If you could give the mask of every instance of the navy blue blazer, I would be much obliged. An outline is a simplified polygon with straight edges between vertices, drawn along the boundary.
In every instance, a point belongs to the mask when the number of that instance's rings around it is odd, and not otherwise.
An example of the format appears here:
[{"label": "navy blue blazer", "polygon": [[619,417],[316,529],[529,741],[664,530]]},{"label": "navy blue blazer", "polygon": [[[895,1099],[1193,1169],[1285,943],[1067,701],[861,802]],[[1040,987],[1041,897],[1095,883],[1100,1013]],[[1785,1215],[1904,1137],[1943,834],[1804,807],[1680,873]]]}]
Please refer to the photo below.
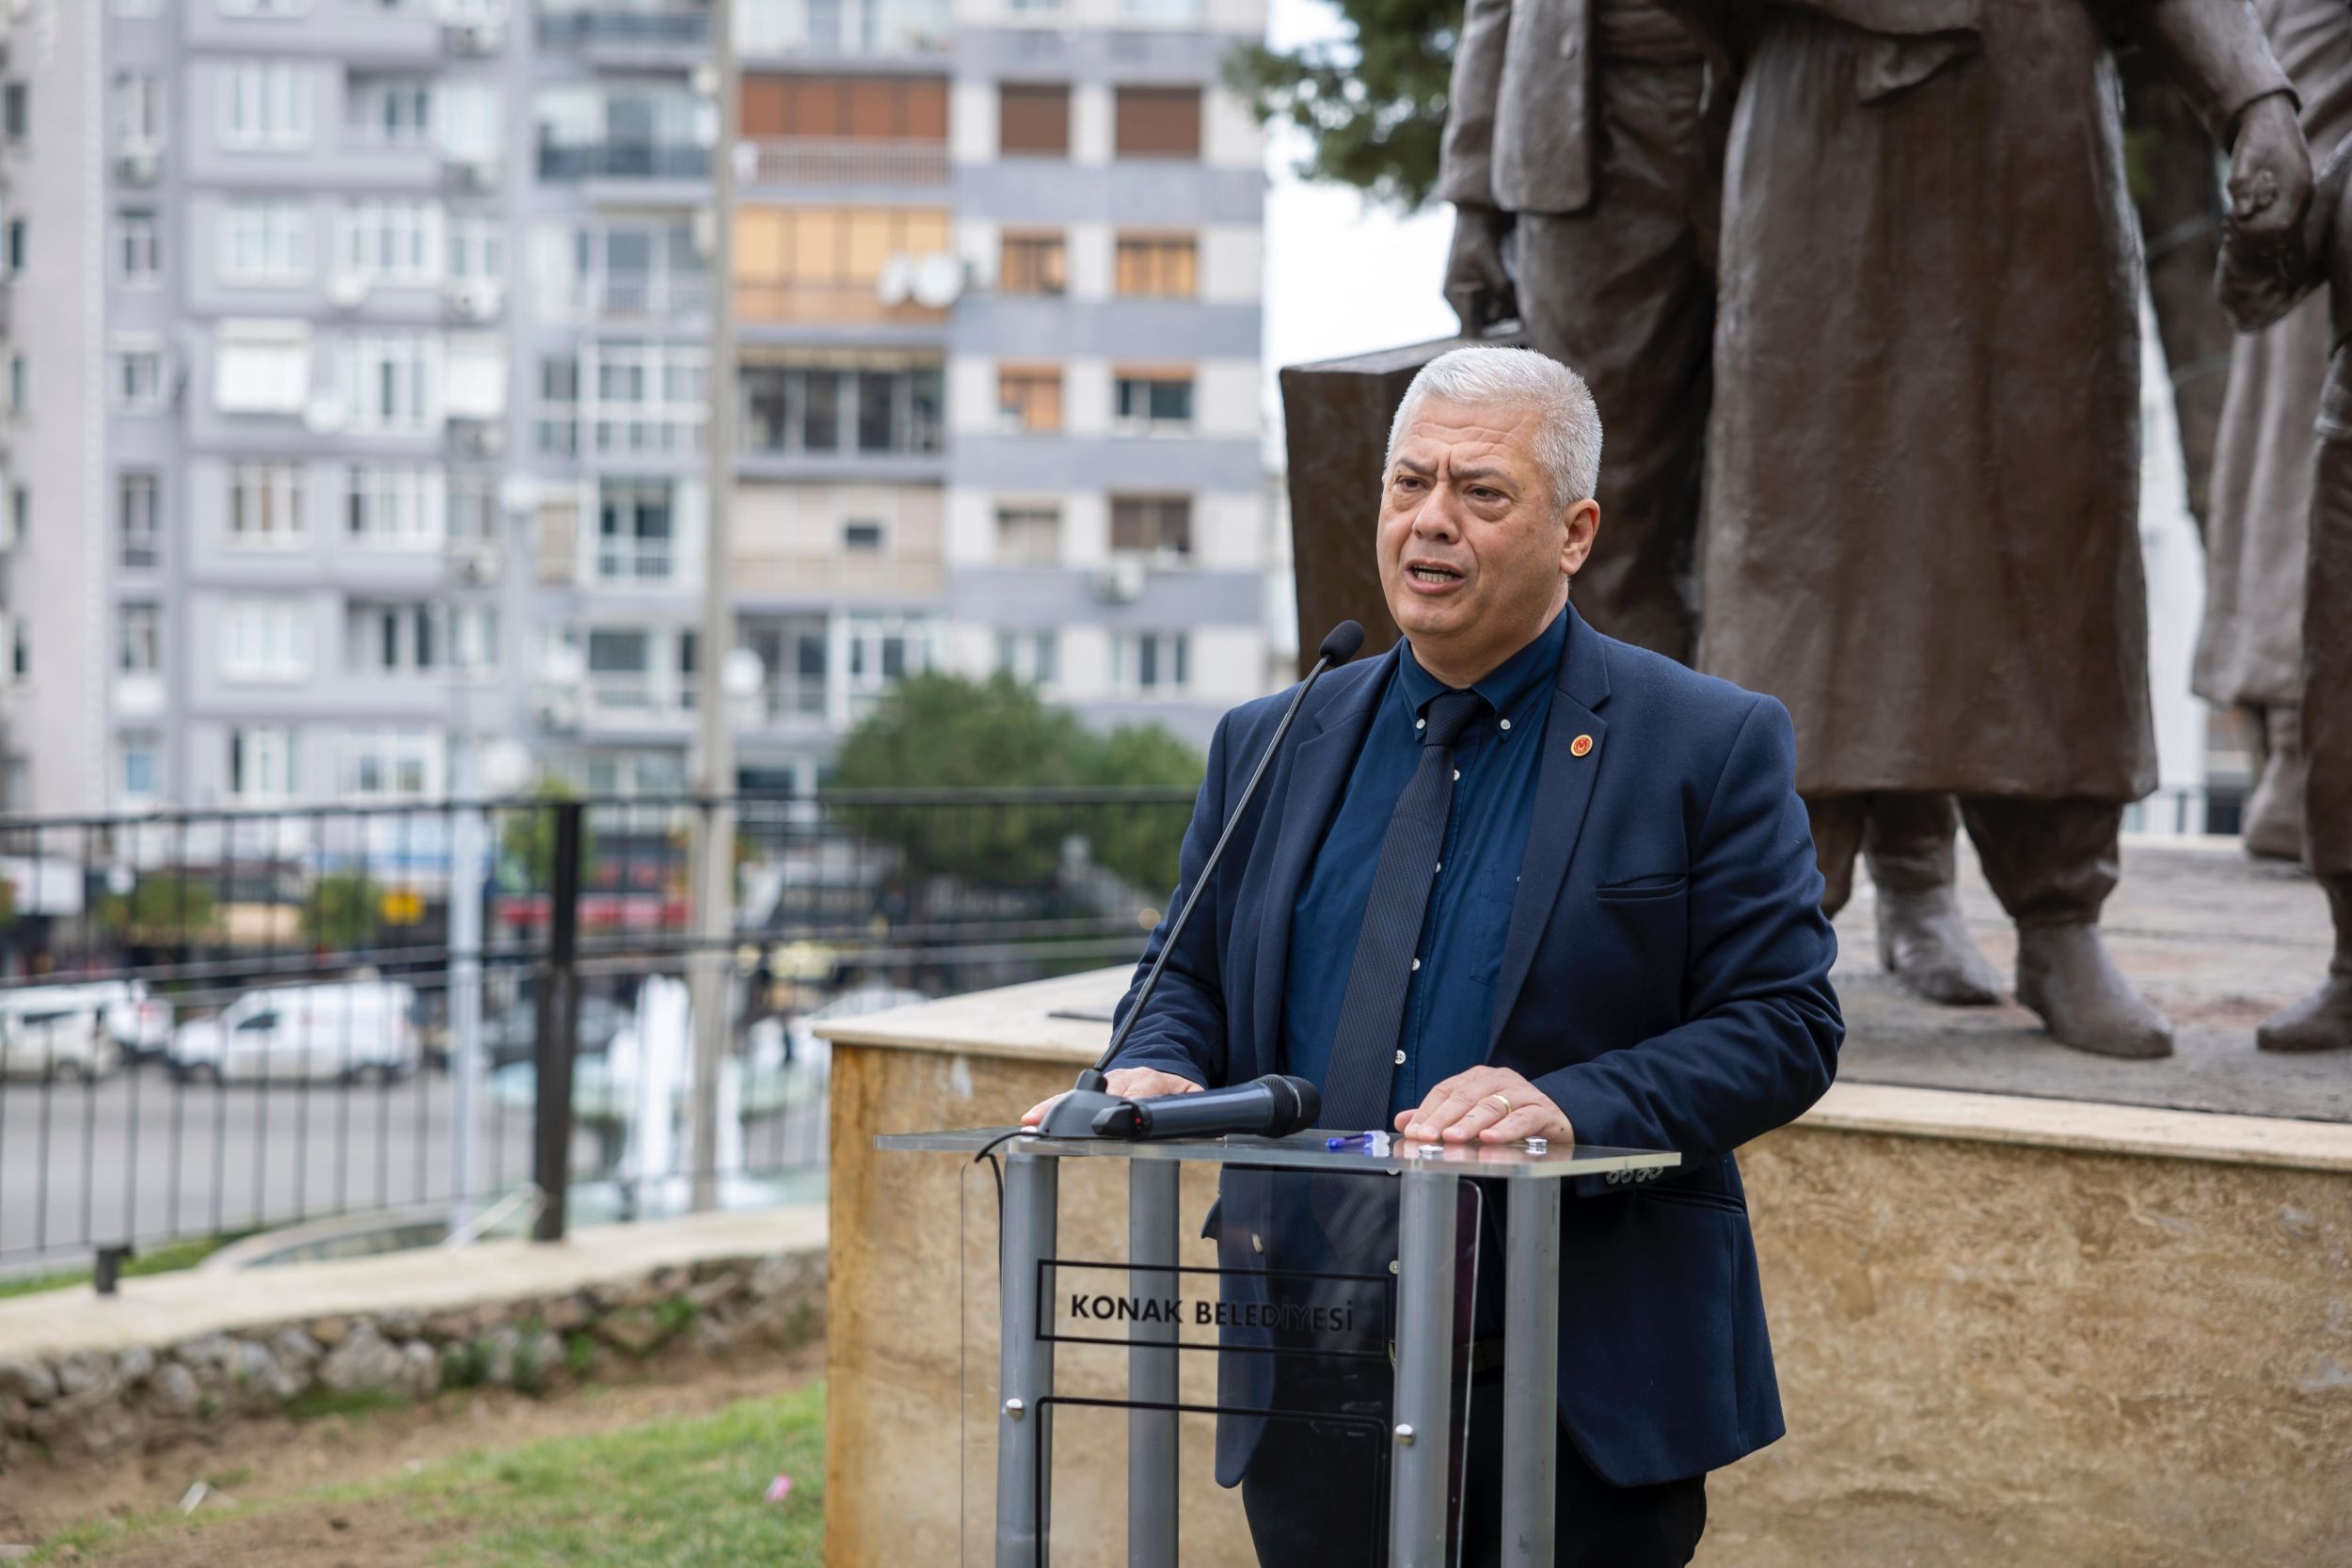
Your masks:
[{"label": "navy blue blazer", "polygon": [[[1794,790],[1794,732],[1782,705],[1593,631],[1572,610],[1539,769],[1538,794],[1494,995],[1487,1061],[1520,1071],[1562,1108],[1583,1144],[1678,1150],[1684,1165],[1663,1180],[1564,1199],[1559,1403],[1568,1435],[1596,1472],[1622,1486],[1691,1477],[1729,1464],[1784,1433],[1750,1227],[1733,1149],[1802,1114],[1832,1083],[1844,1025],[1829,976],[1835,952],[1805,808]],[[1315,689],[1115,1066],[1156,1068],[1215,1087],[1276,1071],[1292,911],[1398,655],[1391,653],[1330,672]],[[1292,693],[1286,691],[1236,707],[1219,722],[1179,865],[1189,889]],[[1224,1268],[1263,1271],[1246,1173],[1229,1170],[1212,1227]],[[1272,1378],[1266,1355],[1227,1355],[1221,1404],[1263,1407]],[[1237,1483],[1261,1423],[1220,1421],[1218,1481]],[[1149,941],[1136,981],[1166,942],[1166,920]]]}]

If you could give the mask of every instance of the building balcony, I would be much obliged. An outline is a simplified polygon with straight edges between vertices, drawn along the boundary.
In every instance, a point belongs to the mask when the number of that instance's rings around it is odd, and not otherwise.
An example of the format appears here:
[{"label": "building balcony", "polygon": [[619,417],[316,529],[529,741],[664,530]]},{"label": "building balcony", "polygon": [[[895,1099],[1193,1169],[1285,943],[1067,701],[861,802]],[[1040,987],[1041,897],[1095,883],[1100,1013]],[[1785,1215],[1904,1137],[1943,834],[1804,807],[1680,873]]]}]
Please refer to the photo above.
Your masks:
[{"label": "building balcony", "polygon": [[930,308],[914,302],[885,303],[875,285],[861,283],[817,283],[738,278],[736,296],[738,320],[743,325],[787,324],[845,325],[901,324],[911,325],[943,325],[950,319],[951,308]]},{"label": "building balcony", "polygon": [[678,0],[673,4],[542,7],[536,20],[536,38],[542,47],[635,50],[648,48],[707,50],[712,39],[712,20],[709,6],[695,0]]},{"label": "building balcony", "polygon": [[953,38],[952,6],[946,0],[739,0],[736,15],[739,53],[747,57],[793,56],[846,57],[947,52]]},{"label": "building balcony", "polygon": [[710,150],[698,145],[679,143],[621,143],[542,145],[536,153],[539,178],[557,182],[603,180],[699,182],[709,178]]},{"label": "building balcony", "polygon": [[939,560],[879,555],[739,552],[734,553],[728,580],[737,598],[756,601],[831,602],[858,599],[898,601],[935,598],[943,591],[944,570]]},{"label": "building balcony", "polygon": [[747,141],[748,183],[770,185],[881,185],[930,186],[946,184],[951,166],[946,143],[860,138],[789,137]]},{"label": "building balcony", "polygon": [[656,274],[614,274],[576,279],[564,304],[572,320],[655,325],[707,316],[710,301],[710,283],[707,275],[667,275]]}]

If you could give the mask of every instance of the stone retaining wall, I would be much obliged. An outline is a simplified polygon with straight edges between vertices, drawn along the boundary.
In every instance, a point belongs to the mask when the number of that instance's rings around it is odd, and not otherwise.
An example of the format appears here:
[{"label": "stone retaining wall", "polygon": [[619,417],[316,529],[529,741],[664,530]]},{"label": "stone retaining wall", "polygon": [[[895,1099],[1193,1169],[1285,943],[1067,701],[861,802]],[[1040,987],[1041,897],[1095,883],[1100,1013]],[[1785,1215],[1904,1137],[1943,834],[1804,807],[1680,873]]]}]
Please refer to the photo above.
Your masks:
[{"label": "stone retaining wall", "polygon": [[117,1352],[80,1350],[49,1358],[0,1362],[0,1470],[33,1448],[61,1459],[109,1454],[193,1436],[237,1418],[430,1397],[446,1388],[490,1385],[542,1392],[673,1348],[713,1354],[759,1345],[788,1349],[822,1332],[826,1263],[820,1253],[699,1259],[565,1292],[433,1312],[391,1311],[283,1322]]}]

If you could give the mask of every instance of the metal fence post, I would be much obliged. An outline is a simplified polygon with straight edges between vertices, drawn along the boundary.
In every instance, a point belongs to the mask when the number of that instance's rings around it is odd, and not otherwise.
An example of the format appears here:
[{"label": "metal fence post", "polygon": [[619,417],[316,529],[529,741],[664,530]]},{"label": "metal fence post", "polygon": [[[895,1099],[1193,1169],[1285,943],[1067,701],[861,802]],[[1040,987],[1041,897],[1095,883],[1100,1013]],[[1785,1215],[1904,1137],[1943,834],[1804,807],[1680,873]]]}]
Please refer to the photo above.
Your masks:
[{"label": "metal fence post", "polygon": [[564,800],[545,808],[554,812],[553,863],[550,880],[548,962],[539,998],[535,1044],[535,1085],[533,1124],[534,1179],[542,1198],[532,1235],[539,1242],[560,1241],[564,1235],[570,1152],[574,1128],[573,1080],[579,1028],[578,936],[584,803]]}]

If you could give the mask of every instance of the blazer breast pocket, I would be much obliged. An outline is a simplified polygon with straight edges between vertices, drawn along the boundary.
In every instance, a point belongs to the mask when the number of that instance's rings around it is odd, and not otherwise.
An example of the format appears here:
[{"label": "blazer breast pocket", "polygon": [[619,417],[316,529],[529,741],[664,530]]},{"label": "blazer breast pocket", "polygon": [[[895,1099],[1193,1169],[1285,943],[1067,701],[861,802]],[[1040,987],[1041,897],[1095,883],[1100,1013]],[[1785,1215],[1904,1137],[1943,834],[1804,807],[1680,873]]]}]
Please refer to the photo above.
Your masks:
[{"label": "blazer breast pocket", "polygon": [[1596,889],[1595,897],[1605,903],[1643,902],[1680,897],[1687,892],[1689,879],[1686,873],[1671,873],[1645,877],[1601,886]]}]

